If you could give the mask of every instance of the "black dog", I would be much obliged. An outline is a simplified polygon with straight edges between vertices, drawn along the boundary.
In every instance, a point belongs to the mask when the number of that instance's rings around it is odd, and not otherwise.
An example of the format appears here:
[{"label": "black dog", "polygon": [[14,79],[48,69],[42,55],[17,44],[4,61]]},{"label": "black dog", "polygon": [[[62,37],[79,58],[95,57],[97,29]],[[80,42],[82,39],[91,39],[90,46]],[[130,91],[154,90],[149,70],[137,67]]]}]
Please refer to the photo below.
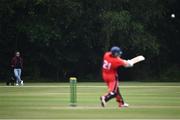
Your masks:
[{"label": "black dog", "polygon": [[14,75],[14,71],[12,70],[10,70],[10,76],[9,76],[7,81],[6,84],[7,86],[11,86],[9,85],[14,86],[15,85],[16,79]]},{"label": "black dog", "polygon": [[13,76],[12,75],[8,81],[7,79],[6,85],[9,86],[9,85],[14,86],[15,84],[15,80]]}]

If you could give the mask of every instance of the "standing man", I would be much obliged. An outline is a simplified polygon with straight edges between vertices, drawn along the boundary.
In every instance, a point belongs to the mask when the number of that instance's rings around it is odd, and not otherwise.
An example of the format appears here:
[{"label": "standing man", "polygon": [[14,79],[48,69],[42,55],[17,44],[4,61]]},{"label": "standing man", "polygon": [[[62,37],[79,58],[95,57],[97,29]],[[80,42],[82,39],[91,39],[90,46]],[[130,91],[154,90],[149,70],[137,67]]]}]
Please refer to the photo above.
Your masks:
[{"label": "standing man", "polygon": [[102,77],[104,81],[107,85],[108,89],[108,93],[105,95],[100,97],[102,107],[105,107],[106,103],[113,98],[116,98],[116,100],[118,103],[119,107],[128,107],[128,104],[124,102],[119,90],[118,81],[118,76],[117,69],[120,67],[133,67],[133,63],[129,60],[124,60],[121,58],[120,58],[122,54],[122,50],[118,47],[115,46],[111,48],[110,52],[106,52],[104,55],[103,61],[102,72]]},{"label": "standing man", "polygon": [[23,85],[23,81],[21,79],[21,74],[23,66],[23,60],[20,56],[20,52],[16,52],[14,57],[12,58],[11,62],[11,66],[13,70],[16,80],[16,86],[20,85],[18,84]]}]

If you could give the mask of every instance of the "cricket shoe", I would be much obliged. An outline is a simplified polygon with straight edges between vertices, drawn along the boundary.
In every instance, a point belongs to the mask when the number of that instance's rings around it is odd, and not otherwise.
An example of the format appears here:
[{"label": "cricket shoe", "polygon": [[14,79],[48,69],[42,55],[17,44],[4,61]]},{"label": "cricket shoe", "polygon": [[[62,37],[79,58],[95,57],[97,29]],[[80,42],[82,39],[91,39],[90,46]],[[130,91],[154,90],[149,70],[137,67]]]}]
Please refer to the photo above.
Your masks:
[{"label": "cricket shoe", "polygon": [[105,97],[103,96],[100,97],[101,102],[101,106],[103,107],[107,106],[106,105]]},{"label": "cricket shoe", "polygon": [[126,103],[123,104],[120,104],[119,107],[123,108],[124,107],[128,107],[130,105]]},{"label": "cricket shoe", "polygon": [[23,80],[20,80],[22,81],[20,82],[22,87],[24,84]]},{"label": "cricket shoe", "polygon": [[16,86],[19,86],[18,82],[17,84],[16,82]]}]

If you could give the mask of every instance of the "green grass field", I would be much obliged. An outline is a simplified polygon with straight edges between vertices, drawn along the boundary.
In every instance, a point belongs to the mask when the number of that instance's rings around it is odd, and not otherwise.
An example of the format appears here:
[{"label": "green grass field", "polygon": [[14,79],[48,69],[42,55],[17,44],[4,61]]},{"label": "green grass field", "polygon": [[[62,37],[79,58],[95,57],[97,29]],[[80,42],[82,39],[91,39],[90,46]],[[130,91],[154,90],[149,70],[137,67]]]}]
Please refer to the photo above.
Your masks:
[{"label": "green grass field", "polygon": [[17,87],[17,86],[8,87],[3,84],[0,84],[0,119],[180,119],[180,83],[151,83],[129,82],[124,83],[120,83],[120,87],[121,93],[126,101],[130,106],[126,108],[121,109],[117,107],[117,104],[114,99],[109,102],[106,108],[102,108],[100,105],[99,97],[106,92],[106,86],[102,83],[78,83],[77,93],[78,99],[77,107],[69,107],[69,98],[70,94],[69,85],[68,83],[25,83],[25,85]]}]

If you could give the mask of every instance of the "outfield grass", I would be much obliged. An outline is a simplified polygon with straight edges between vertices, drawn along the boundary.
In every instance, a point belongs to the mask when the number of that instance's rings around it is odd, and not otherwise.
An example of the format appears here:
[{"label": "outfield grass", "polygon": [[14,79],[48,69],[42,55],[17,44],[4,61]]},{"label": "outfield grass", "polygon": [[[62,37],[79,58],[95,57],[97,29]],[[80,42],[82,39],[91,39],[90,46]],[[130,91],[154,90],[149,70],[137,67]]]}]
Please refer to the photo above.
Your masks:
[{"label": "outfield grass", "polygon": [[127,108],[121,109],[117,107],[117,103],[113,100],[109,102],[106,108],[102,108],[100,105],[99,96],[103,95],[106,91],[106,86],[102,83],[78,83],[78,107],[69,107],[69,83],[26,83],[25,86],[16,86],[10,87],[0,84],[0,119],[86,119],[135,119],[180,119],[180,83],[149,83],[129,82],[126,83],[121,83],[120,88],[121,92],[124,97],[125,101],[131,105]]}]

